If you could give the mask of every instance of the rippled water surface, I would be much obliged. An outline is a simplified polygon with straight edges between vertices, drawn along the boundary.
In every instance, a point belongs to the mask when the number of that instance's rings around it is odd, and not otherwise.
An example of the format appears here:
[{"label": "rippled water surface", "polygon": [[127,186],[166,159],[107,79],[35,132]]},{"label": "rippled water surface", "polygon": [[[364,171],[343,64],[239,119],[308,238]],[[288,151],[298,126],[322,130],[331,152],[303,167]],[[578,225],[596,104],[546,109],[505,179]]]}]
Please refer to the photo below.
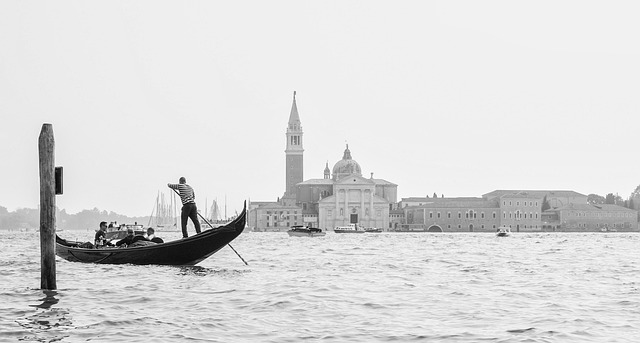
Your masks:
[{"label": "rippled water surface", "polygon": [[[286,233],[245,233],[231,244],[247,262],[248,267],[227,247],[195,267],[80,264],[57,259],[57,291],[40,291],[40,256],[39,233],[0,232],[0,342],[115,342],[179,342],[192,341],[215,342],[396,342],[417,341],[440,342],[637,342],[640,338],[640,234],[533,234],[519,233],[500,238],[490,234],[390,234],[334,234],[312,238],[288,237]],[[62,232],[63,237],[89,239],[91,232]],[[176,238],[167,232],[163,238]]]}]

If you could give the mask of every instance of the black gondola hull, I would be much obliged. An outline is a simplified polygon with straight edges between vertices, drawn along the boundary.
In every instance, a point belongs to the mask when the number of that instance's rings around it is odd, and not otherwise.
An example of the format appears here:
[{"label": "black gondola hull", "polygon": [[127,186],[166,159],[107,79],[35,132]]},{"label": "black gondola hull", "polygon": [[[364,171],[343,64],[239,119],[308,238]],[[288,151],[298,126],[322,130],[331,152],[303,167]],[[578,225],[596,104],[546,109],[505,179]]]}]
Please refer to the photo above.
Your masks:
[{"label": "black gondola hull", "polygon": [[78,247],[77,242],[71,242],[56,236],[56,254],[63,259],[74,262],[110,264],[133,264],[146,265],[150,264],[165,265],[194,265],[209,257],[231,242],[244,231],[246,220],[246,203],[243,211],[235,220],[223,226],[207,230],[193,236],[160,244],[136,247],[92,249]]}]

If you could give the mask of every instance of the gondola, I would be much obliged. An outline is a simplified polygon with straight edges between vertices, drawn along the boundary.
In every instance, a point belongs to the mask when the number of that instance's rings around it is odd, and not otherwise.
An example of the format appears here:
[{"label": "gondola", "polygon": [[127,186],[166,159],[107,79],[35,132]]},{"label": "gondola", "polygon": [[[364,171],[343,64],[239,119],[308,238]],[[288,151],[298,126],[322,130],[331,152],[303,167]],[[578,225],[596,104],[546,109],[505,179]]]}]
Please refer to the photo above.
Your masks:
[{"label": "gondola", "polygon": [[82,242],[69,241],[56,236],[56,254],[63,259],[74,262],[109,264],[128,264],[147,265],[151,264],[164,265],[194,265],[206,259],[231,242],[244,231],[246,220],[246,201],[243,210],[236,219],[225,225],[215,228],[211,228],[193,236],[165,243],[123,248],[109,247],[98,249],[80,247]]}]

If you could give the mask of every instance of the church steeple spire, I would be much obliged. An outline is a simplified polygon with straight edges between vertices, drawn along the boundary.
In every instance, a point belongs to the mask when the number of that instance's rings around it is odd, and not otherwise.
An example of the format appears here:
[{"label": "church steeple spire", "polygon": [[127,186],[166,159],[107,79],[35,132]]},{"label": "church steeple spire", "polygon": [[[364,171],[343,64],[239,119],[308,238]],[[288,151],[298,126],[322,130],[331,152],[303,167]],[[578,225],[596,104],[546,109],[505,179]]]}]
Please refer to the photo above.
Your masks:
[{"label": "church steeple spire", "polygon": [[294,90],[293,97],[293,101],[287,128],[286,133],[286,148],[285,152],[286,156],[286,187],[283,199],[286,203],[295,204],[296,196],[296,184],[303,181],[303,139],[302,141],[303,132],[301,123],[298,112],[296,101],[296,93]]},{"label": "church steeple spire", "polygon": [[324,179],[330,179],[331,177],[331,170],[330,170],[328,165],[328,161],[327,160],[326,165],[324,171]]},{"label": "church steeple spire", "polygon": [[302,130],[301,126],[301,122],[299,116],[296,101],[296,91],[294,91],[293,96],[293,101],[290,114],[288,125],[289,125],[289,129],[295,130],[296,129]]}]

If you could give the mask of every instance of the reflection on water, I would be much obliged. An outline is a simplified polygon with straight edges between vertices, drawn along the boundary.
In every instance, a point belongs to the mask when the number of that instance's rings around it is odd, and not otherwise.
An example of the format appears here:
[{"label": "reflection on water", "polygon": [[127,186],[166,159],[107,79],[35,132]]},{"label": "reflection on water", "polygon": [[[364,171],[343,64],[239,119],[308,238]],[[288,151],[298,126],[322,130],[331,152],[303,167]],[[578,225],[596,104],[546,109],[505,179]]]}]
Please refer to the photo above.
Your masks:
[{"label": "reflection on water", "polygon": [[43,290],[45,297],[41,299],[38,300],[43,302],[42,303],[38,305],[28,305],[31,306],[36,307],[44,309],[48,309],[53,305],[58,303],[59,301],[60,300],[54,297],[58,294],[56,290]]},{"label": "reflection on water", "polygon": [[17,318],[16,323],[26,331],[23,335],[16,338],[21,341],[54,342],[61,341],[66,337],[70,337],[70,332],[73,328],[68,309],[52,307],[59,303],[59,299],[55,297],[59,294],[53,290],[43,290],[44,298],[38,299],[39,304],[28,306],[37,308],[36,312],[22,318]]},{"label": "reflection on water", "polygon": [[204,276],[215,275],[221,277],[233,277],[247,272],[249,271],[243,270],[217,269],[209,268],[200,266],[179,266],[178,269],[179,270],[178,275],[185,275]]}]

